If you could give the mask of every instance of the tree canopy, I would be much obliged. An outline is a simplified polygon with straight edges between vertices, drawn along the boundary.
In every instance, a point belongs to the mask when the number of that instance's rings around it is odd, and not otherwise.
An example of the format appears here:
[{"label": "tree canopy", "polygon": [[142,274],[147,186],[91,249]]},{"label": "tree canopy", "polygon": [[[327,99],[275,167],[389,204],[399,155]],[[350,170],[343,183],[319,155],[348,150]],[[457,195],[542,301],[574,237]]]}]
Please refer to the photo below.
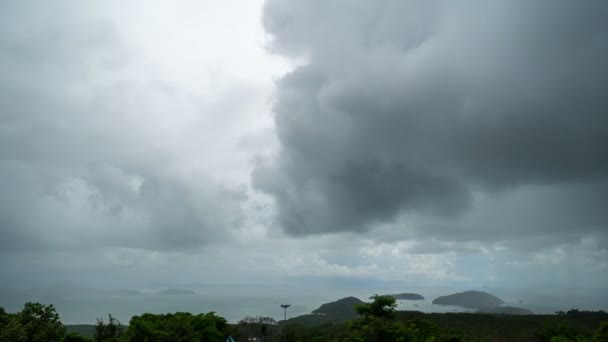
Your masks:
[{"label": "tree canopy", "polygon": [[60,318],[53,305],[47,305],[29,302],[24,305],[23,309],[20,313],[10,314],[6,313],[3,308],[0,312],[0,341],[5,342],[38,342],[59,341],[63,340],[66,335],[66,327],[61,323]]}]

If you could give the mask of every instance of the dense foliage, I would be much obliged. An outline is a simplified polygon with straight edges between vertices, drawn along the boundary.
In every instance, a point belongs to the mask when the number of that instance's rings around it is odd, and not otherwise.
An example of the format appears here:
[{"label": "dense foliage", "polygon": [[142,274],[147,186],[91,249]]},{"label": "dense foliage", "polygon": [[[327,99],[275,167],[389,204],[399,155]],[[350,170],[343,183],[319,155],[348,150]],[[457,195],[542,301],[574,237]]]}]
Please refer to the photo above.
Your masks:
[{"label": "dense foliage", "polygon": [[37,303],[26,303],[23,310],[18,313],[6,313],[4,309],[0,307],[0,342],[85,342],[89,341],[104,342],[207,342],[225,341],[232,328],[225,319],[213,313],[201,314],[196,315],[180,312],[172,314],[144,314],[140,316],[134,316],[127,327],[121,325],[119,321],[110,315],[107,322],[99,318],[92,334],[92,339],[82,336],[75,332],[66,333],[66,327],[62,324],[57,313],[52,305],[45,305]]},{"label": "dense foliage", "polygon": [[0,307],[0,341],[5,342],[35,342],[62,341],[66,335],[66,329],[60,320],[59,316],[52,305],[45,305],[37,303],[31,303],[27,302],[21,312],[12,314],[6,313],[4,309]]},{"label": "dense foliage", "polygon": [[144,314],[140,316],[134,316],[130,321],[129,326],[124,335],[122,341],[172,342],[208,342],[223,341],[227,336],[230,327],[225,319],[212,313],[193,315],[189,313],[178,312],[173,314]]},{"label": "dense foliage", "polygon": [[95,328],[94,340],[98,342],[117,342],[121,338],[123,334],[124,328],[119,321],[110,314],[108,316],[108,322],[104,322],[104,320],[100,318],[97,321]]}]

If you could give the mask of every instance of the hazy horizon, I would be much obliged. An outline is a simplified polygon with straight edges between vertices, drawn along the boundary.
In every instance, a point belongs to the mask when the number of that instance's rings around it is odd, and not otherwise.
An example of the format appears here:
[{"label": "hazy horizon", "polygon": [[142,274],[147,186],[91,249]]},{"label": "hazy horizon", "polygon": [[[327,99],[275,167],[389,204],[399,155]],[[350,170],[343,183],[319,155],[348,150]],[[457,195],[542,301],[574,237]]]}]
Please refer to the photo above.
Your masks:
[{"label": "hazy horizon", "polygon": [[[231,323],[235,323],[248,316],[265,316],[281,320],[283,313],[280,304],[287,303],[291,304],[288,318],[308,314],[322,304],[335,301],[344,297],[353,296],[364,301],[369,301],[368,297],[375,294],[385,294],[409,292],[423,295],[425,300],[398,300],[398,310],[412,310],[426,312],[473,312],[477,310],[458,306],[431,304],[436,297],[464,291],[473,290],[488,292],[505,301],[504,306],[517,307],[527,309],[536,314],[553,314],[558,311],[567,311],[572,309],[598,311],[608,307],[608,300],[601,289],[583,291],[562,289],[519,289],[495,287],[468,288],[446,287],[416,287],[404,285],[388,284],[374,286],[353,284],[343,287],[328,284],[315,286],[294,284],[288,285],[199,285],[172,284],[172,286],[143,289],[143,295],[129,295],[112,292],[95,292],[93,288],[60,288],[52,287],[44,289],[24,290],[22,294],[0,292],[0,299],[8,312],[18,312],[26,301],[35,301],[54,305],[64,324],[94,324],[96,319],[106,317],[110,314],[126,324],[132,316],[144,313],[190,312],[195,314],[213,311],[224,317]],[[196,291],[194,295],[160,295],[156,292],[169,288],[187,289]],[[51,292],[54,290],[62,289],[62,292]]]}]

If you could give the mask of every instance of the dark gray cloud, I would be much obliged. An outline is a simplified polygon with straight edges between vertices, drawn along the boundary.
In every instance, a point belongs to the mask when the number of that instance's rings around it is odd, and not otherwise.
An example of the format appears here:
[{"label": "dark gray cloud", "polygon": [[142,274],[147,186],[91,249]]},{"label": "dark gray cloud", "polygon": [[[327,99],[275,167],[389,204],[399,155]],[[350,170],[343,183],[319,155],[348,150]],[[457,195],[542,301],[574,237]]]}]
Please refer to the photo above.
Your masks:
[{"label": "dark gray cloud", "polygon": [[245,197],[243,189],[212,179],[207,174],[179,167],[181,162],[193,155],[169,153],[177,143],[163,139],[171,127],[158,121],[178,109],[181,97],[162,84],[138,79],[130,75],[131,64],[128,50],[111,22],[90,19],[81,12],[82,8],[59,1],[51,3],[9,2],[1,5],[0,18],[0,131],[0,252],[5,253],[33,250],[90,250],[113,246],[155,250],[194,249],[222,239],[227,230],[238,226],[241,219],[241,204]]},{"label": "dark gray cloud", "polygon": [[[405,216],[423,217],[425,222],[404,229],[465,239],[477,236],[493,239],[522,234],[605,232],[608,219],[601,208],[608,169],[608,99],[604,94],[608,80],[608,5],[599,2],[580,4],[567,1],[454,3],[445,1],[266,1],[263,24],[272,38],[270,46],[274,52],[305,62],[279,81],[275,108],[277,133],[282,147],[276,156],[259,163],[253,175],[254,186],[274,197],[279,208],[278,223],[289,233],[299,235],[343,231],[364,231],[378,223],[393,223]],[[483,194],[485,203],[474,203],[473,194]],[[509,201],[511,213],[498,206]]]},{"label": "dark gray cloud", "polygon": [[[21,287],[54,282],[83,282],[93,286],[149,288],[150,284],[233,283],[329,284],[337,276],[340,284],[359,279],[450,285],[464,282],[475,285],[531,282],[579,286],[605,284],[608,264],[606,149],[605,101],[601,93],[606,78],[605,4],[575,5],[564,1],[455,4],[447,1],[266,1],[264,21],[274,56],[265,55],[257,43],[265,38],[258,26],[258,2],[239,0],[216,6],[197,1],[175,3],[152,1],[86,3],[72,1],[3,1],[0,12],[0,285]],[[300,65],[277,82],[274,126],[266,100],[273,92],[272,78],[289,68],[284,56]],[[234,14],[234,7],[252,9]]]}]

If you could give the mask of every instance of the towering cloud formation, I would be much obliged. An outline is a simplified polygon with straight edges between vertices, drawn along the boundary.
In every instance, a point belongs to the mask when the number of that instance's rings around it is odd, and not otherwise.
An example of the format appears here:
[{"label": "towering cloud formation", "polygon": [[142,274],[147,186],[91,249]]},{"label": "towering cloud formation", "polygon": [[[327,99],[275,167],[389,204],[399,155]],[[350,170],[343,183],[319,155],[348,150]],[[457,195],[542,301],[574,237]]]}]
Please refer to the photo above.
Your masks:
[{"label": "towering cloud formation", "polygon": [[410,231],[421,229],[439,234],[463,233],[464,239],[476,234],[499,236],[509,233],[605,233],[608,220],[601,203],[608,203],[608,98],[605,94],[608,83],[608,5],[602,2],[542,1],[459,2],[439,1],[375,1],[267,0],[263,22],[272,39],[271,47],[276,53],[305,62],[279,81],[275,110],[277,131],[281,147],[277,155],[260,163],[253,174],[254,186],[276,198],[279,225],[288,233],[302,235],[344,231],[365,231],[379,223],[390,223],[414,217],[427,223],[407,226]]}]

